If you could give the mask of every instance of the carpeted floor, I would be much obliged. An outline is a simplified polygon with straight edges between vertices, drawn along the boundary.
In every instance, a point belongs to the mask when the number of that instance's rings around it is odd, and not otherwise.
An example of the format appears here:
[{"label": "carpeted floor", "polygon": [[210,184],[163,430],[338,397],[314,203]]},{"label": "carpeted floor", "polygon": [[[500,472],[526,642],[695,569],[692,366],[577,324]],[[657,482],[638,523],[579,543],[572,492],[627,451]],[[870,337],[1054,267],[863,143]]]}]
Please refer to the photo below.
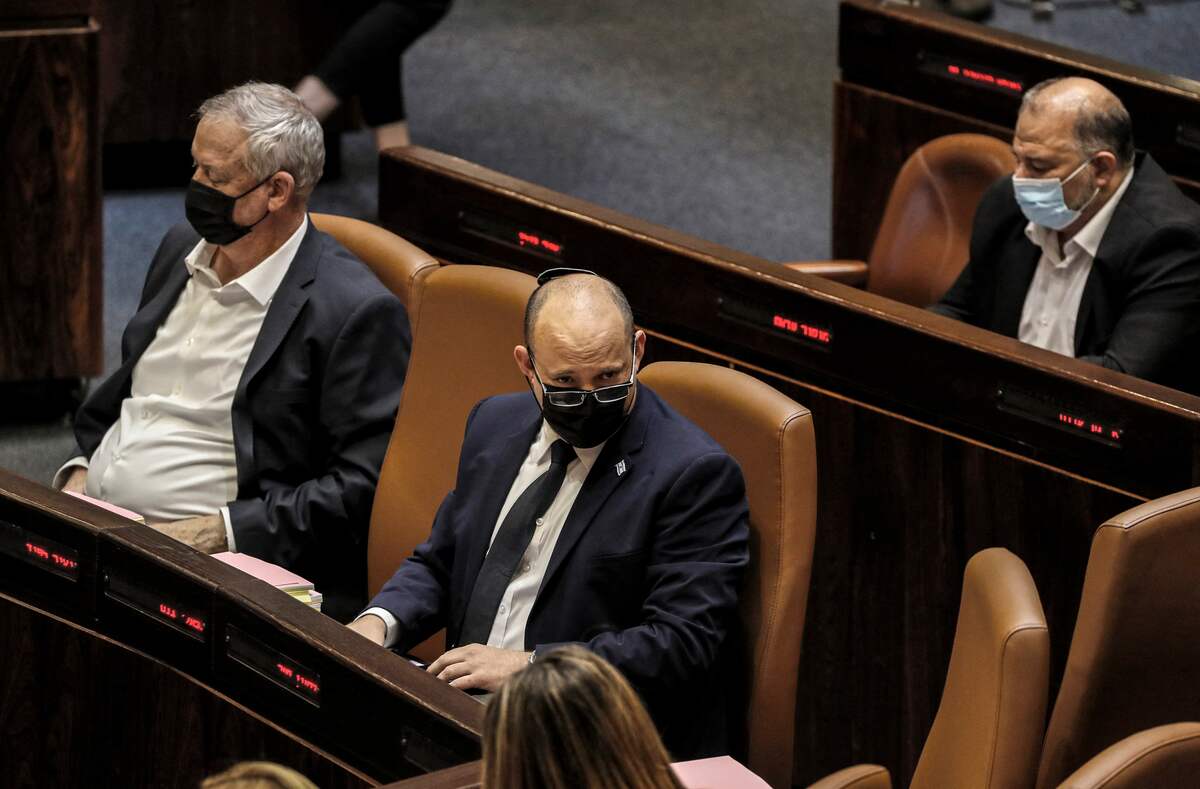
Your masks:
[{"label": "carpeted floor", "polygon": [[[773,260],[828,256],[832,82],[836,74],[836,2],[807,0],[600,0],[590,3],[530,2],[526,0],[459,0],[443,23],[411,50],[404,66],[413,141],[594,202]],[[996,8],[993,25],[1170,73],[1200,79],[1194,41],[1200,40],[1200,2],[1151,2],[1143,15],[1129,16],[1108,3],[1076,0],[1047,21],[1034,21],[1027,8],[1001,2]],[[111,371],[118,359],[120,333],[135,308],[145,270],[163,231],[183,217],[181,189],[106,193],[104,203],[106,367]],[[376,216],[375,154],[369,135],[357,132],[344,138],[344,177],[317,188],[312,208],[368,218]],[[66,419],[52,423],[0,426],[0,466],[45,481],[73,447]]]}]

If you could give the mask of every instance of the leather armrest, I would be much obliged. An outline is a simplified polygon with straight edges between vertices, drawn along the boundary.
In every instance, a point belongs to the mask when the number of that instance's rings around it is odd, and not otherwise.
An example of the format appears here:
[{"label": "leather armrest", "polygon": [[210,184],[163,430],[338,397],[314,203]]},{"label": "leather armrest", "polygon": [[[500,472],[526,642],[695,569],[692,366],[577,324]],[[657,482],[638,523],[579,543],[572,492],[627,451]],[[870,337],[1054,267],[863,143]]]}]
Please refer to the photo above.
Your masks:
[{"label": "leather armrest", "polygon": [[862,286],[867,280],[867,265],[864,261],[850,260],[820,260],[818,261],[801,261],[787,262],[783,264],[792,270],[824,277],[835,281],[854,286]]},{"label": "leather armrest", "polygon": [[844,769],[823,778],[811,785],[808,789],[891,789],[890,775],[887,769],[879,765],[863,764]]}]

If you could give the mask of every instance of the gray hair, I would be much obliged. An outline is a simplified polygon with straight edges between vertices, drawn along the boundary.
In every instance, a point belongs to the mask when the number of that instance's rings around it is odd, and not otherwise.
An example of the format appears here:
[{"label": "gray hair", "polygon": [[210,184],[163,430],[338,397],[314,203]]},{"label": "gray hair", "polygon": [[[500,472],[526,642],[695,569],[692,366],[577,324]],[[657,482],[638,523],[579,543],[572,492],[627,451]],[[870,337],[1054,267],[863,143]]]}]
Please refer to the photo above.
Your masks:
[{"label": "gray hair", "polygon": [[[1094,100],[1090,98],[1079,103],[1076,109],[1073,131],[1073,136],[1082,154],[1090,157],[1101,151],[1108,151],[1114,154],[1123,169],[1133,162],[1135,154],[1131,117],[1122,102],[1111,92],[1104,90],[1100,96]],[[1046,89],[1063,82],[1065,78],[1051,78],[1034,85],[1023,96],[1020,111],[1037,111],[1041,102],[1041,95]]]},{"label": "gray hair", "polygon": [[197,119],[218,118],[230,120],[248,133],[244,166],[255,179],[260,181],[279,171],[286,171],[294,177],[296,194],[307,198],[323,174],[325,153],[322,127],[296,94],[281,85],[258,82],[247,82],[208,99],[197,110]]}]

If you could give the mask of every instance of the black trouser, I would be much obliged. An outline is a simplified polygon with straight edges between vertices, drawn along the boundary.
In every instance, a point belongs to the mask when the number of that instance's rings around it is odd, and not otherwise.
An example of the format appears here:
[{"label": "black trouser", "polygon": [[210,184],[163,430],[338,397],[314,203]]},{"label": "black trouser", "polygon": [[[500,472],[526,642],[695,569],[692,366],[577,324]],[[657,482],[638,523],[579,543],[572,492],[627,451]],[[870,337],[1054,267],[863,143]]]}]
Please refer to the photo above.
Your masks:
[{"label": "black trouser", "polygon": [[401,72],[401,57],[409,46],[438,22],[449,10],[452,0],[391,0],[376,3],[359,16],[317,68],[315,74],[342,101],[358,95],[364,119],[369,126],[374,127],[405,119]]}]

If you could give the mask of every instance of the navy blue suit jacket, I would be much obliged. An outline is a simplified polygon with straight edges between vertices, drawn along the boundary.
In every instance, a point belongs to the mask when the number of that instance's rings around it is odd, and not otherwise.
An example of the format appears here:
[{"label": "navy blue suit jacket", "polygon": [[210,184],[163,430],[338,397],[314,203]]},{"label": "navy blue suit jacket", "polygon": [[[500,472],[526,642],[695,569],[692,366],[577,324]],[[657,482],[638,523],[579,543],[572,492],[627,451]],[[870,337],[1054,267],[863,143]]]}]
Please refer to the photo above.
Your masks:
[{"label": "navy blue suit jacket", "polygon": [[[673,410],[646,386],[639,385],[635,405],[625,425],[607,442],[586,479],[564,525],[527,624],[525,647],[542,651],[564,643],[578,642],[616,665],[642,695],[674,755],[679,758],[726,752],[724,678],[719,676],[723,644],[736,614],[739,586],[748,558],[748,508],[741,468],[711,437]],[[542,421],[535,399],[527,392],[490,398],[479,403],[469,416],[454,489],[442,502],[429,537],[400,568],[370,604],[388,609],[401,624],[400,649],[407,649],[446,626],[448,644],[455,645],[477,573],[482,565],[499,512]]]},{"label": "navy blue suit jacket", "polygon": [[[1200,369],[1193,360],[1200,338],[1200,207],[1185,196],[1149,154],[1138,154],[1131,183],[1113,213],[1084,287],[1075,328],[1075,356],[1096,364],[1190,392],[1200,392]],[[933,311],[1016,338],[1025,299],[1042,251],[1023,234],[1027,223],[1016,201],[1008,175],[992,185],[982,198],[973,223],[969,263]]]},{"label": "navy blue suit jacket", "polygon": [[[271,303],[236,390],[231,408],[238,483],[237,499],[227,504],[238,550],[288,568],[312,580],[324,596],[323,611],[345,622],[355,614],[366,597],[366,546],[369,518],[378,476],[393,424],[411,345],[408,317],[400,301],[378,281],[368,268],[331,237],[317,230],[310,222],[300,246]],[[122,365],[91,393],[78,412],[74,426],[79,452],[90,459],[130,393],[133,369],[177,301],[189,277],[184,261],[200,237],[184,222],[167,232],[150,266],[138,308],[122,336]]]}]

